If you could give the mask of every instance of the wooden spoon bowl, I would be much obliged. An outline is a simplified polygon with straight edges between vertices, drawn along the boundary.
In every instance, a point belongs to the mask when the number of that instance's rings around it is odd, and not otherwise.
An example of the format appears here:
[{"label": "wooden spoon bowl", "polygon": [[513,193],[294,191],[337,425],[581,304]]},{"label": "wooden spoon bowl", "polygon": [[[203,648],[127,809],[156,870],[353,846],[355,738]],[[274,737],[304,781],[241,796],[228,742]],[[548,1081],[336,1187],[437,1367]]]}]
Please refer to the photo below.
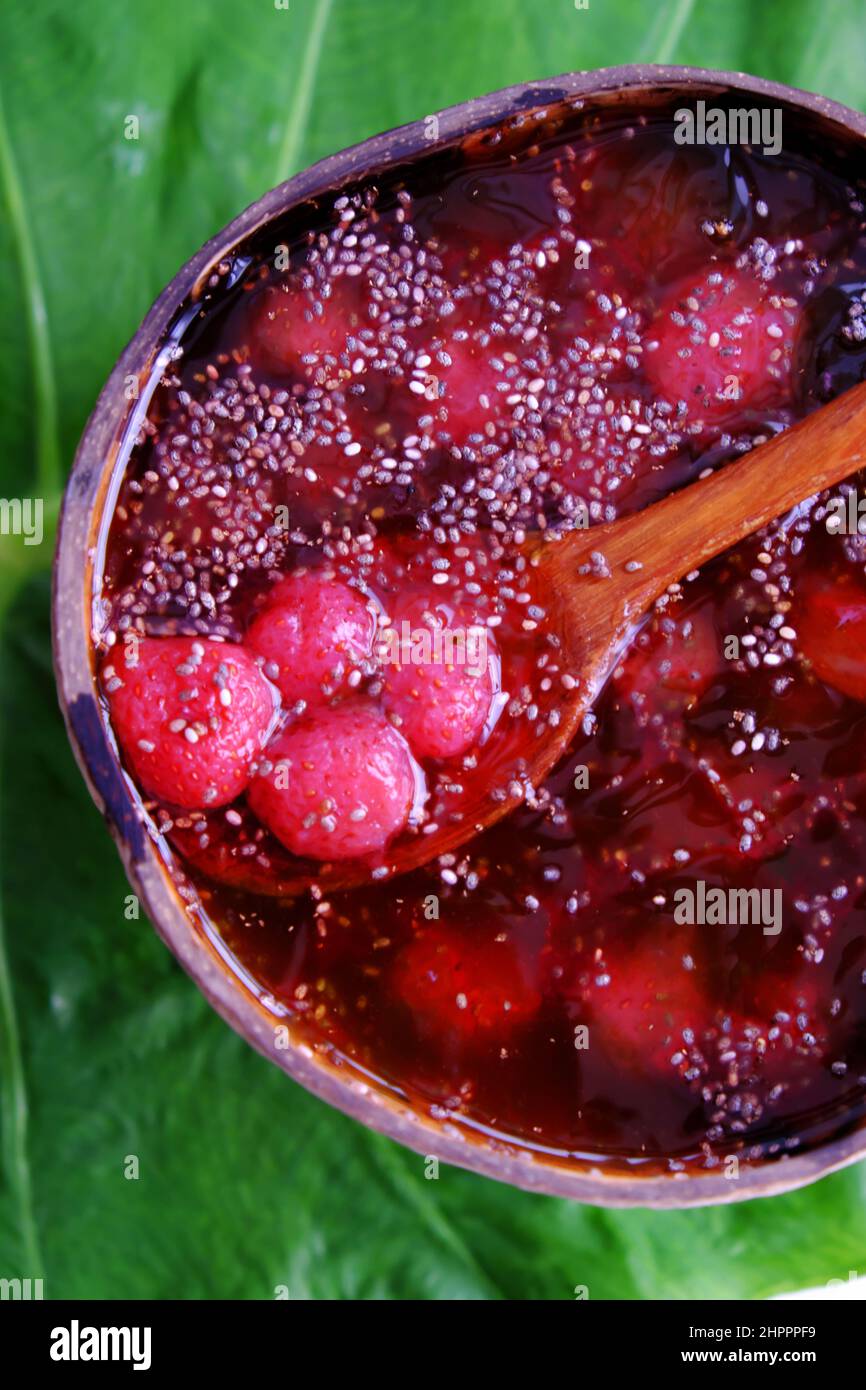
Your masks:
[{"label": "wooden spoon bowl", "polygon": [[536,571],[538,600],[545,609],[547,630],[557,636],[561,667],[573,677],[572,689],[562,690],[556,718],[510,768],[498,760],[495,780],[498,796],[490,795],[491,779],[463,804],[460,819],[438,826],[431,834],[402,835],[376,861],[346,861],[299,867],[297,875],[281,878],[275,891],[285,897],[305,891],[313,881],[324,893],[369,882],[372,867],[380,879],[412,871],[459,847],[495,823],[522,801],[521,788],[538,788],[568,748],[585,714],[591,709],[637,624],[670,585],[777,517],[862,467],[866,459],[866,383],[858,386],[736,462],[624,520],[560,535],[538,534],[527,539],[522,549]]}]

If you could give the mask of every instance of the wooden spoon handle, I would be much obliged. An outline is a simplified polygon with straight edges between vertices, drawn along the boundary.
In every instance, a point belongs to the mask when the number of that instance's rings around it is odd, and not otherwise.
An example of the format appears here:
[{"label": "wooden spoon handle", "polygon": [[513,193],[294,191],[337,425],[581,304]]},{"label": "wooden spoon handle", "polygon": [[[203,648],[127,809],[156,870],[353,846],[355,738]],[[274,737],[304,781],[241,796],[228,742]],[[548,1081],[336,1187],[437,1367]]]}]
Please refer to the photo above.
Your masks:
[{"label": "wooden spoon handle", "polygon": [[[617,582],[612,587],[629,610],[651,603],[672,582],[729,548],[790,508],[851,474],[866,463],[866,383],[862,383],[746,456],[627,519],[592,529],[581,537],[581,551],[599,551]],[[629,583],[621,572],[632,561],[642,565]]]}]

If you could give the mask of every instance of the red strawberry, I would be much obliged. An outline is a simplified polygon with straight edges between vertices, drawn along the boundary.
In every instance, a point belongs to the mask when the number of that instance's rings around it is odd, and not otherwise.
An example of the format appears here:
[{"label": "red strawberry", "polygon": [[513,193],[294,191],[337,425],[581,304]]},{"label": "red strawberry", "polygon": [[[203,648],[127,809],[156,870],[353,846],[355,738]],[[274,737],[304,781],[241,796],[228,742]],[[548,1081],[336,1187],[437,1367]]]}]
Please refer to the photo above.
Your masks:
[{"label": "red strawberry", "polygon": [[447,758],[464,753],[477,742],[490,715],[498,663],[494,641],[488,629],[431,592],[414,596],[396,607],[393,627],[380,635],[379,646],[385,669],[385,706],[418,757]]},{"label": "red strawberry", "polygon": [[305,717],[279,734],[268,748],[268,771],[254,777],[247,798],[254,813],[292,853],[324,861],[358,857],[383,848],[390,838],[405,826],[419,794],[419,777],[406,743],[384,716],[372,706],[356,703],[317,710],[315,717]]},{"label": "red strawberry", "polygon": [[551,454],[553,478],[587,503],[597,499],[621,504],[631,497],[642,478],[651,490],[655,471],[656,486],[662,461],[684,448],[688,438],[685,421],[670,402],[647,399],[647,383],[633,381],[626,384],[603,375],[591,389],[581,384],[581,362],[590,358],[595,348],[580,351],[580,362],[560,361],[556,370],[560,403],[543,421]]},{"label": "red strawberry", "polygon": [[391,977],[394,992],[412,1012],[420,1032],[442,1035],[462,1042],[501,1037],[534,1015],[542,1001],[536,980],[536,967],[524,962],[508,938],[472,935],[433,924],[420,928],[396,958]]},{"label": "red strawberry", "polygon": [[251,762],[262,749],[274,717],[275,693],[247,651],[233,644],[184,638],[137,639],[126,644],[123,652],[113,651],[103,662],[101,676],[108,697],[112,723],[128,763],[144,791],[184,809],[221,806],[233,800],[247,787]]},{"label": "red strawberry", "polygon": [[416,417],[433,415],[436,431],[446,433],[457,446],[464,445],[471,434],[484,434],[487,423],[499,419],[507,412],[499,385],[504,382],[503,372],[492,363],[502,360],[493,340],[481,341],[488,335],[481,334],[471,319],[465,315],[452,325],[448,319],[446,332],[439,325],[433,338],[425,338],[424,346],[416,352],[408,386],[414,398]]},{"label": "red strawberry", "polygon": [[[787,1091],[796,1080],[799,1070],[793,1058],[807,1058],[811,1067],[825,1054],[828,1043],[827,1027],[818,1009],[818,988],[814,979],[806,978],[801,968],[790,973],[764,971],[746,992],[746,1006],[744,1011],[727,1013],[724,1029],[702,1041],[702,1056],[710,1082],[718,1088],[729,1111],[736,1117],[738,1108],[729,1103],[738,1088],[753,1092],[746,1102],[750,1106],[763,1105],[772,1100],[772,1088],[779,1084]],[[757,1101],[753,1091],[759,1081],[763,1100]]]},{"label": "red strawberry", "polygon": [[772,964],[755,967],[751,978],[746,978],[741,986],[744,1002],[744,1012],[766,1024],[789,1022],[799,1014],[802,1023],[817,1016],[820,993],[815,967],[803,963],[799,955],[789,950],[781,968],[775,964],[775,952]]},{"label": "red strawberry", "polygon": [[657,317],[649,330],[644,360],[647,376],[666,399],[686,402],[690,418],[714,427],[733,420],[745,410],[777,405],[784,398],[789,382],[796,325],[793,315],[769,289],[742,271],[729,271],[713,265],[700,281],[687,283],[670,293],[659,306]]},{"label": "red strawberry", "polygon": [[333,281],[328,298],[321,298],[316,290],[288,282],[267,288],[254,305],[253,342],[266,360],[273,365],[305,375],[318,366],[326,354],[348,366],[347,339],[366,324],[360,277],[341,277]]},{"label": "red strawberry", "polygon": [[[700,962],[695,934],[655,918],[647,935],[642,934],[633,946],[620,939],[606,960],[574,967],[563,991],[572,1020],[588,1024],[590,1047],[597,1033],[605,1052],[615,1063],[643,1071],[650,1070],[700,1089],[735,1117],[739,1108],[733,1097],[762,1081],[770,1086],[784,1077],[791,1053],[821,1055],[828,1037],[817,1011],[818,986],[795,967],[794,973],[763,970],[756,977],[734,987],[735,999],[710,1002],[715,996],[709,972],[719,966],[730,989],[732,982],[722,937],[703,936],[703,948],[715,965]],[[720,933],[724,929],[708,925],[695,929],[702,933]],[[748,1105],[762,1103],[747,1097]]]},{"label": "red strawberry", "polygon": [[601,256],[614,254],[621,265],[626,267],[635,290],[644,291],[649,283],[668,284],[706,259],[715,245],[738,244],[742,231],[743,213],[738,194],[745,180],[731,177],[731,169],[710,149],[680,149],[673,146],[667,133],[642,131],[637,139],[608,145],[591,143],[579,153],[567,182],[576,200],[573,216],[576,229],[602,240],[599,250],[594,247],[590,265],[598,265]]},{"label": "red strawberry", "polygon": [[375,605],[333,574],[319,570],[301,570],[276,585],[267,596],[264,611],[252,622],[245,641],[264,660],[266,673],[277,685],[289,705],[303,699],[309,704],[321,704],[344,683],[348,674],[370,660],[376,624]]},{"label": "red strawberry", "polygon": [[[663,706],[691,704],[707,690],[721,669],[723,659],[719,639],[707,612],[698,611],[675,622],[672,630],[655,629],[640,637],[616,672],[615,679],[618,693],[632,699],[637,695],[639,704],[653,706],[660,702]],[[675,696],[686,695],[688,700],[671,699],[661,692],[669,692]]]},{"label": "red strawberry", "polygon": [[837,580],[832,587],[813,588],[806,593],[796,616],[795,624],[802,653],[822,681],[856,700],[866,701],[866,589],[860,581],[845,577]]},{"label": "red strawberry", "polygon": [[607,1051],[629,1063],[649,1064],[653,1069],[673,1074],[686,1063],[686,1049],[707,1027],[712,1015],[704,993],[704,986],[691,953],[691,937],[680,930],[664,930],[662,923],[653,923],[652,937],[620,951],[616,958],[597,968],[591,982],[583,987],[583,1001],[590,1004],[590,1038],[597,1027]]},{"label": "red strawberry", "polygon": [[447,430],[460,443],[472,432],[482,433],[487,420],[496,419],[503,397],[497,386],[503,378],[490,359],[496,352],[492,344],[484,345],[471,337],[464,340],[452,338],[440,355],[450,357],[450,365],[445,368],[439,380],[444,380],[445,390],[443,401],[447,414]]}]

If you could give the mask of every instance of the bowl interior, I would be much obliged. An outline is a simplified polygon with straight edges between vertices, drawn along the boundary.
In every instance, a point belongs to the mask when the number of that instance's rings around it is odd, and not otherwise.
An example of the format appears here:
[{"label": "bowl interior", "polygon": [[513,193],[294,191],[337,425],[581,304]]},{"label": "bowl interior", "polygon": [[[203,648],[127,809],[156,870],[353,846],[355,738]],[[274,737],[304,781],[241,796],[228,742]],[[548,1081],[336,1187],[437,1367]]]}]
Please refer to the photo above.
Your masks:
[{"label": "bowl interior", "polygon": [[600,1163],[530,1148],[463,1122],[439,1122],[346,1060],[317,1053],[297,1034],[287,1013],[232,956],[177,862],[161,840],[122,764],[95,682],[91,633],[110,518],[129,455],[162,369],[207,292],[213,268],[294,207],[301,219],[310,203],[373,170],[386,169],[460,142],[482,147],[490,132],[507,120],[507,138],[523,145],[540,129],[550,130],[582,104],[611,108],[626,102],[655,107],[688,94],[689,100],[737,91],[808,114],[829,140],[852,146],[866,139],[866,119],[827,100],[735,74],[688,69],[625,68],[593,74],[575,74],[507,90],[439,113],[439,137],[431,143],[423,121],[375,138],[322,162],[262,197],[195,255],[160,296],[112,372],[82,439],[67,490],[55,564],[54,612],[55,658],[60,698],[75,753],[96,802],[105,815],[130,879],[162,938],[219,1012],[249,1042],[312,1092],[364,1123],[419,1151],[523,1187],[601,1204],[683,1206],[741,1199],[801,1185],[866,1153],[866,1134],[857,1128],[811,1152],[741,1167],[736,1183],[719,1172],[653,1174],[636,1161],[630,1171],[610,1171]]}]

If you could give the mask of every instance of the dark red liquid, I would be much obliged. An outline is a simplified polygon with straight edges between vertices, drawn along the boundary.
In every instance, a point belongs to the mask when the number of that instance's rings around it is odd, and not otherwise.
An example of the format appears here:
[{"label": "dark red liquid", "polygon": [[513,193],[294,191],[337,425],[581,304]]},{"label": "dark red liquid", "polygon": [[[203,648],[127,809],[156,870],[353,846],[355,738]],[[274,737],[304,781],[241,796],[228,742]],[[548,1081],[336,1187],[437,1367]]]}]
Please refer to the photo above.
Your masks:
[{"label": "dark red liquid", "polygon": [[[675,145],[671,111],[572,114],[560,130],[510,130],[504,139],[431,156],[347,193],[353,218],[332,238],[344,208],[302,208],[214,277],[209,297],[182,337],[183,355],[158,387],[119,496],[105,557],[101,635],[199,633],[240,641],[270,582],[299,564],[326,562],[365,582],[381,601],[446,558],[464,576],[469,556],[483,613],[494,615],[509,706],[472,758],[425,766],[436,817],[459,815],[461,796],[527,748],[554,707],[563,672],[539,620],[524,624],[537,599],[518,544],[527,530],[623,516],[755,445],[863,376],[865,351],[851,311],[866,281],[860,154],[832,146],[786,109],[783,152]],[[338,1054],[426,1109],[550,1150],[631,1162],[712,1165],[728,1152],[768,1156],[814,1144],[856,1123],[866,1110],[865,703],[817,676],[801,634],[814,593],[844,580],[866,593],[863,538],[829,535],[818,503],[769,528],[687,580],[643,625],[570,755],[526,805],[440,865],[347,892],[278,897],[297,863],[239,800],[233,813],[150,807],[236,960],[291,1016],[311,1046]],[[796,349],[784,393],[760,396],[712,430],[666,404],[643,370],[655,312],[672,287],[739,259],[787,305]],[[333,283],[333,263],[360,255],[367,236],[382,265],[346,359],[280,362],[262,341],[262,302],[286,274],[272,265],[275,245],[287,244],[296,278],[320,256],[317,285]],[[410,356],[462,323],[487,325],[503,391],[460,428],[406,386]],[[780,931],[754,924],[680,924],[673,915],[676,892],[705,887],[781,890]]]}]

